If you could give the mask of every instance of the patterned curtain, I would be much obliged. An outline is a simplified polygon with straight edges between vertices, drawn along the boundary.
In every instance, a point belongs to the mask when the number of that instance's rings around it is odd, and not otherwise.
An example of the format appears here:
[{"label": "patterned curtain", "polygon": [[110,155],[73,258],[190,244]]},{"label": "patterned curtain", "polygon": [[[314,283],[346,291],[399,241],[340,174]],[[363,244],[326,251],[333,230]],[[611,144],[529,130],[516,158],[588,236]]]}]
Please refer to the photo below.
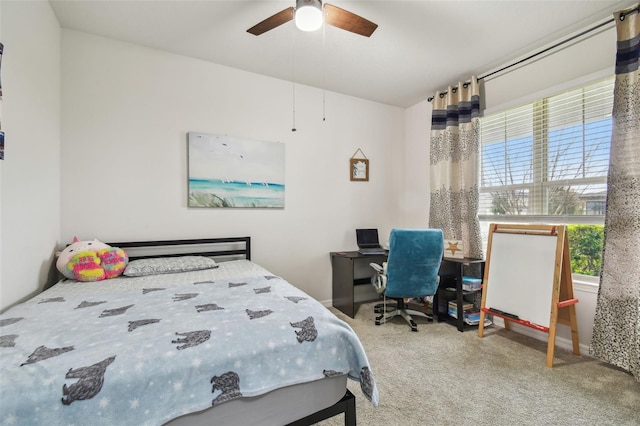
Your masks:
[{"label": "patterned curtain", "polygon": [[612,133],[605,225],[605,233],[602,268],[590,353],[598,358],[631,372],[640,383],[640,79],[639,75],[640,35],[640,19],[638,9],[630,13],[619,12],[615,14],[618,35]]},{"label": "patterned curtain", "polygon": [[429,227],[443,229],[445,239],[462,240],[464,257],[483,258],[483,251],[478,217],[479,197],[479,127],[480,105],[479,85],[476,77],[472,77],[470,83],[459,83],[457,87],[449,87],[446,93],[437,92],[433,98],[430,146],[430,204]]}]

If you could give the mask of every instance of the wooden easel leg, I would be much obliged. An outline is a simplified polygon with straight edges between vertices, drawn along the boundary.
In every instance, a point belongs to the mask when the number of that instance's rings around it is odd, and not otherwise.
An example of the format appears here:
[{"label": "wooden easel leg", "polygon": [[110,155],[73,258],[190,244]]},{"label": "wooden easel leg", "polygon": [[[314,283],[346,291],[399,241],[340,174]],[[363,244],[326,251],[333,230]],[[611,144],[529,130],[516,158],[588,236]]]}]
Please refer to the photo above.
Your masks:
[{"label": "wooden easel leg", "polygon": [[580,354],[577,316],[575,303],[579,302],[574,297],[573,285],[568,237],[565,233],[563,245],[563,251],[562,264],[563,266],[561,278],[560,297],[563,301],[558,303],[559,308],[568,308],[568,324],[567,321],[567,311],[563,310],[561,318],[563,323],[570,326],[572,339],[573,350],[573,354],[579,356]]},{"label": "wooden easel leg", "polygon": [[547,353],[546,366],[550,368],[553,367],[553,360],[555,348],[555,342],[558,319],[558,313],[559,309],[557,301],[558,295],[558,291],[554,291],[554,300],[552,303],[552,307],[550,321]]},{"label": "wooden easel leg", "polygon": [[579,339],[577,323],[576,306],[574,305],[569,306],[570,323],[572,340],[573,348],[573,354],[579,356],[580,354]]},{"label": "wooden easel leg", "polygon": [[555,347],[556,327],[553,323],[549,330],[548,345],[546,362],[546,366],[549,368],[553,367],[553,362]]}]

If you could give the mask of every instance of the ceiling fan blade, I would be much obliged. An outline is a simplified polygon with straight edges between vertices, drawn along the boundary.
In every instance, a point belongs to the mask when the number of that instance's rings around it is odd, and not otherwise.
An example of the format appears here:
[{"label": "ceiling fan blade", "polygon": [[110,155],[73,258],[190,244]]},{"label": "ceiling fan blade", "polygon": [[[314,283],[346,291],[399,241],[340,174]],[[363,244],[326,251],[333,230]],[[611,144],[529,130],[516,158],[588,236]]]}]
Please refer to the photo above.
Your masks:
[{"label": "ceiling fan blade", "polygon": [[325,22],[328,24],[344,30],[352,32],[369,38],[376,29],[378,25],[353,13],[330,4],[324,4],[325,18]]},{"label": "ceiling fan blade", "polygon": [[289,7],[269,17],[250,28],[246,31],[252,34],[258,36],[287,22],[294,18],[294,7]]}]

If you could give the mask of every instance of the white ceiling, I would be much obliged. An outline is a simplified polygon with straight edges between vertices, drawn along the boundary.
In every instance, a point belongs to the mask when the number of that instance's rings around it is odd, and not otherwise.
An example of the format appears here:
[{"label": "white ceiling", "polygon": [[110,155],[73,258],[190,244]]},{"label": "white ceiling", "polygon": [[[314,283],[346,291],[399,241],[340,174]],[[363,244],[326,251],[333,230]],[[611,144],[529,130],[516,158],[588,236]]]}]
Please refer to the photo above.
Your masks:
[{"label": "white ceiling", "polygon": [[627,8],[638,1],[621,0],[545,1],[503,0],[433,1],[330,0],[326,1],[379,24],[377,30],[368,38],[329,26],[314,33],[298,31],[292,21],[259,36],[246,33],[248,28],[279,11],[295,4],[295,0],[241,0],[231,1],[209,0],[48,0],[62,27],[81,31],[191,57],[247,71],[401,107],[409,107],[426,99],[435,92],[475,74],[479,76],[585,28],[612,18],[613,11]]}]

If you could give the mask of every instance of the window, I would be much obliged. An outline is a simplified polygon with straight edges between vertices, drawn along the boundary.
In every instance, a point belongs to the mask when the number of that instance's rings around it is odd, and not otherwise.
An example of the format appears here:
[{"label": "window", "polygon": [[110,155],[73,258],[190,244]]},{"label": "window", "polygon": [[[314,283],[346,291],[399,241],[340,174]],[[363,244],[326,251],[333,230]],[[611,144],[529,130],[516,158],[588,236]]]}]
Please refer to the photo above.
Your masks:
[{"label": "window", "polygon": [[[480,118],[481,164],[481,180],[479,214],[481,223],[500,222],[559,223],[571,225],[603,225],[604,221],[612,119],[614,77],[539,100],[529,104]],[[599,259],[581,259],[583,264],[600,265]],[[578,268],[574,266],[574,271],[598,276],[599,272],[584,272],[586,268]],[[573,232],[580,232],[580,228],[572,227]]]}]

